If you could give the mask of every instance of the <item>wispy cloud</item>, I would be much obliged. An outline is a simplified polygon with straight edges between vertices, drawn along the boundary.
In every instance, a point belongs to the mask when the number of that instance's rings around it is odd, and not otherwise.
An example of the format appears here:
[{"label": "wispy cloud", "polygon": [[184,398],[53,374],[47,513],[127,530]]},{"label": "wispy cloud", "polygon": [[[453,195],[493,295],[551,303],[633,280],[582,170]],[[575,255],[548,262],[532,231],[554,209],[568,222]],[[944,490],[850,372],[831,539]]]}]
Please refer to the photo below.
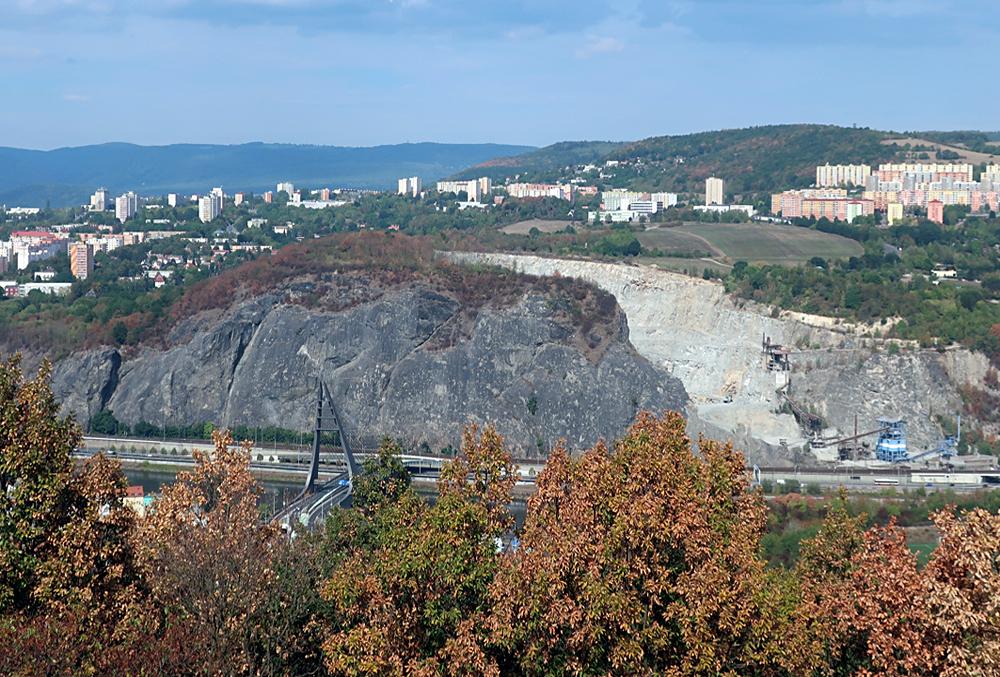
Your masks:
[{"label": "wispy cloud", "polygon": [[73,103],[83,103],[88,102],[92,99],[89,95],[71,92],[67,92],[62,95],[62,100]]},{"label": "wispy cloud", "polygon": [[624,50],[625,44],[618,38],[611,36],[588,36],[583,45],[577,48],[575,52],[577,58],[589,58],[596,55],[620,52]]},{"label": "wispy cloud", "polygon": [[863,14],[874,17],[902,18],[917,16],[949,10],[949,3],[945,0],[939,0],[932,2],[928,0],[842,0],[839,6],[844,11]]}]

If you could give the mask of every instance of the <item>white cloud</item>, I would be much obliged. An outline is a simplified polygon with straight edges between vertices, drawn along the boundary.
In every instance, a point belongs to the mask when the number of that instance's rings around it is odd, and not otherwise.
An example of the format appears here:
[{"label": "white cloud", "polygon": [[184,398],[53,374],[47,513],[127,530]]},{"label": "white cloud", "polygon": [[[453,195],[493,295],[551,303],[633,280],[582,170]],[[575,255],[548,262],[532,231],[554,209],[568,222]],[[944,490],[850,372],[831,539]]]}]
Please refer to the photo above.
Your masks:
[{"label": "white cloud", "polygon": [[89,102],[92,98],[88,95],[76,93],[69,92],[62,95],[62,100],[73,103],[82,103]]},{"label": "white cloud", "polygon": [[578,58],[588,58],[595,55],[619,52],[624,50],[625,44],[617,38],[610,36],[599,36],[593,35],[587,37],[585,43],[578,48],[575,53]]},{"label": "white cloud", "polygon": [[947,3],[942,1],[934,2],[927,0],[843,0],[840,4],[840,8],[848,12],[865,14],[869,16],[899,18],[923,15],[948,9]]}]

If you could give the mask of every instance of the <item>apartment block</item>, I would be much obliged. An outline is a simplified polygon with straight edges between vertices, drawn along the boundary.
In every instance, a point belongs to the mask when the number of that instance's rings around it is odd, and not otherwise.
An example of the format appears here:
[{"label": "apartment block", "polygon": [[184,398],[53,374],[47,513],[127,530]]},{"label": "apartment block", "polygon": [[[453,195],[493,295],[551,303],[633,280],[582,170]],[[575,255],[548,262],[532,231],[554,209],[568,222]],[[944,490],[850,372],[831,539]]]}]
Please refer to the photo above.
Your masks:
[{"label": "apartment block", "polygon": [[816,187],[864,186],[872,172],[871,166],[865,164],[835,165],[826,164],[826,165],[816,167]]},{"label": "apartment block", "polygon": [[940,224],[944,224],[944,203],[939,200],[930,200],[927,205],[927,216],[930,221]]},{"label": "apartment block", "polygon": [[903,219],[904,211],[904,205],[898,202],[888,203],[886,211],[887,211],[888,225],[895,225]]},{"label": "apartment block", "polygon": [[705,205],[720,205],[724,204],[724,183],[723,179],[715,177],[709,177],[706,182]]},{"label": "apartment block", "polygon": [[92,276],[94,267],[94,250],[91,245],[81,241],[70,246],[69,253],[71,272],[76,279],[85,280]]},{"label": "apartment block", "polygon": [[420,177],[414,176],[415,177],[402,178],[398,180],[398,188],[397,193],[401,195],[407,195],[413,197],[419,197],[422,191],[422,183]]},{"label": "apartment block", "polygon": [[512,183],[505,186],[510,197],[522,199],[529,198],[538,198],[553,197],[569,201],[572,201],[574,188],[571,184],[543,184],[521,183]]}]

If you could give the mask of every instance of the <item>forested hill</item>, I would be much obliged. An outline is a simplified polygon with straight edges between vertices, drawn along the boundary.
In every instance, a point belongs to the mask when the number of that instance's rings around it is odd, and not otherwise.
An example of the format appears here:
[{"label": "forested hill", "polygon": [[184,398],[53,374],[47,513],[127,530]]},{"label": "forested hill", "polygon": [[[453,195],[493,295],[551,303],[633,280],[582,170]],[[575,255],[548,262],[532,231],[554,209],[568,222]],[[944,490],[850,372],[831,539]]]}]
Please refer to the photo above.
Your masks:
[{"label": "forested hill", "polygon": [[511,157],[496,157],[455,174],[456,179],[468,179],[488,176],[496,180],[501,180],[511,177],[518,176],[527,181],[553,181],[562,177],[566,167],[604,162],[607,156],[625,146],[625,142],[597,141],[584,141],[572,142],[568,141],[558,143]]},{"label": "forested hill", "polygon": [[[699,193],[707,176],[716,175],[727,178],[727,192],[768,192],[776,189],[809,185],[814,180],[816,164],[861,162],[875,164],[902,157],[901,148],[881,142],[900,135],[868,129],[799,124],[766,126],[650,138],[629,143],[586,142],[555,144],[517,157],[494,160],[462,172],[459,176],[490,175],[496,180],[519,175],[530,180],[553,180],[569,178],[574,173],[566,168],[575,164],[601,164],[608,160],[641,160],[642,164],[632,163],[613,169],[614,177],[606,182],[616,186]],[[596,173],[582,175],[598,181]]]},{"label": "forested hill", "polygon": [[671,136],[654,137],[630,144],[611,155],[611,159],[640,159],[647,167],[636,170],[635,182],[646,187],[682,192],[703,190],[704,178],[715,175],[726,178],[728,192],[765,192],[788,187],[807,186],[815,180],[815,167],[820,164],[857,163],[876,164],[894,159],[900,150],[894,146],[882,144],[891,134],[874,130],[823,125],[779,125]]},{"label": "forested hill", "polygon": [[336,186],[342,187],[391,188],[399,177],[416,175],[428,182],[489,159],[526,153],[533,147],[496,144],[459,144],[413,143],[367,147],[348,147],[253,143],[238,145],[208,145],[180,144],[161,146],[140,146],[121,142],[43,151],[0,147],[0,204],[60,207],[83,203],[94,189],[104,185],[114,193],[134,190],[144,194],[174,192],[205,192],[219,184],[231,192],[273,189],[277,181],[292,181],[307,187]]}]

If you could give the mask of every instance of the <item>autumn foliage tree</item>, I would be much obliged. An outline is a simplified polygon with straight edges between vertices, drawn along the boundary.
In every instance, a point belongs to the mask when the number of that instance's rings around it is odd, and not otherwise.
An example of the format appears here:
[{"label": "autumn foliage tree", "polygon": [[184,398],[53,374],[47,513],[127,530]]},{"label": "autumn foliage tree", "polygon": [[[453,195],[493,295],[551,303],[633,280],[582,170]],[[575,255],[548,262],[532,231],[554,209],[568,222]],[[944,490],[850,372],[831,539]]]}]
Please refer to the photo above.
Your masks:
[{"label": "autumn foliage tree", "polygon": [[817,537],[804,544],[798,574],[803,595],[797,613],[798,645],[796,672],[823,675],[991,675],[1000,671],[1000,533],[1000,518],[978,509],[960,517],[946,510],[933,517],[942,539],[924,570],[918,570],[914,554],[906,547],[904,532],[893,524],[862,531],[863,516],[851,518],[840,505],[831,512]]},{"label": "autumn foliage tree", "polygon": [[24,380],[18,359],[13,357],[0,365],[0,627],[0,673],[9,674],[108,672],[125,665],[140,665],[146,653],[137,647],[149,644],[144,623],[145,588],[139,573],[132,546],[134,515],[123,503],[127,484],[118,464],[99,455],[87,462],[80,472],[74,473],[71,454],[79,442],[79,430],[71,419],[62,419],[48,384],[49,366],[44,364],[34,380]]},{"label": "autumn foliage tree", "polygon": [[750,674],[773,665],[780,618],[757,551],[766,512],[760,494],[749,489],[742,459],[730,446],[702,440],[696,456],[684,431],[684,419],[673,413],[660,420],[644,413],[612,451],[601,443],[575,460],[558,447],[537,482],[538,491],[530,500],[520,549],[506,558],[490,591],[495,610],[490,620],[493,642],[506,657],[506,670],[529,675],[584,674]]},{"label": "autumn foliage tree", "polygon": [[497,540],[513,523],[508,509],[516,471],[498,433],[489,426],[481,432],[474,426],[465,431],[461,455],[444,469],[439,484],[440,499],[431,507],[411,491],[403,492],[397,500],[382,503],[367,525],[351,524],[348,533],[359,537],[354,543],[337,533],[347,552],[323,587],[323,595],[330,605],[330,631],[324,645],[327,667],[332,674],[467,675],[498,674],[496,665],[482,648],[481,639],[490,608],[488,590],[499,562]]},{"label": "autumn foliage tree", "polygon": [[257,504],[262,491],[249,469],[249,445],[235,450],[228,431],[213,432],[214,451],[211,455],[195,452],[195,470],[179,473],[176,482],[164,488],[151,513],[143,521],[138,536],[140,557],[157,603],[189,627],[199,646],[199,654],[206,672],[238,673],[258,671],[256,645],[268,621],[263,612],[275,579],[273,563],[281,543],[277,528],[262,521]]}]

